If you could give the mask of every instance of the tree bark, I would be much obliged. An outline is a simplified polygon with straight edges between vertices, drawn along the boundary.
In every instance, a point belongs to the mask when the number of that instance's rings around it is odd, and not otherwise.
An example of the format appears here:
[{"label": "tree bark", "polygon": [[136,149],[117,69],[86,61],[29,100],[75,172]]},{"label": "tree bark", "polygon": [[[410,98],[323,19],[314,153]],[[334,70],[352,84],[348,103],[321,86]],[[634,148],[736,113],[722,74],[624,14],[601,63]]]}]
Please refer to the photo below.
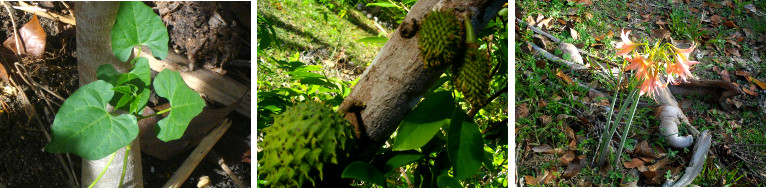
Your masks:
[{"label": "tree bark", "polygon": [[[358,145],[362,150],[357,157],[366,158],[371,157],[396,129],[403,118],[412,109],[446,69],[436,70],[429,70],[424,68],[418,47],[417,23],[435,8],[446,9],[451,8],[461,14],[471,12],[471,21],[474,28],[479,31],[494,17],[506,1],[472,0],[465,1],[459,0],[420,0],[413,6],[401,25],[394,33],[362,75],[357,84],[338,109],[358,128],[361,141]],[[458,20],[463,23],[463,18],[459,15]]]},{"label": "tree bark", "polygon": [[[129,63],[120,62],[111,51],[111,39],[110,35],[119,7],[119,2],[77,2],[75,5],[77,45],[77,58],[79,78],[81,86],[96,80],[96,72],[99,65],[106,64],[112,64],[119,72],[127,72],[131,69]],[[141,170],[141,160],[139,139],[135,139],[131,144],[131,151],[128,156],[127,168],[124,181],[122,185],[118,185],[123,166],[125,151],[124,147],[117,151],[117,154],[106,172],[96,185],[95,187],[143,187],[143,180]],[[96,179],[111,156],[96,160],[89,160],[83,159],[82,166],[82,186],[88,185]]]}]

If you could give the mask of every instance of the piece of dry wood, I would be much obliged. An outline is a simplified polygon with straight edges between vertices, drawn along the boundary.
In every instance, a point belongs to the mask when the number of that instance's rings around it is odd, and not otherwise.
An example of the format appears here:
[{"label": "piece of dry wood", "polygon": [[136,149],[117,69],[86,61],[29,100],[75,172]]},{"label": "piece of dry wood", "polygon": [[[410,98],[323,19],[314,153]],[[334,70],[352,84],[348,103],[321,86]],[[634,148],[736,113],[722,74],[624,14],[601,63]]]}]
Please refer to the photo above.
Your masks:
[{"label": "piece of dry wood", "polygon": [[[76,22],[74,18],[66,16],[58,15],[60,14],[52,13],[47,11],[43,11],[31,9],[17,9],[19,10],[39,15],[39,16],[59,21],[72,25],[76,25]],[[22,1],[19,1],[20,5],[20,7],[34,7],[27,4]]]},{"label": "piece of dry wood", "polygon": [[188,70],[188,60],[184,57],[175,53],[172,50],[168,52],[168,57],[162,60],[155,59],[147,48],[141,49],[141,56],[148,58],[151,69],[158,72],[167,69],[178,71],[183,79],[190,88],[204,95],[208,98],[216,102],[227,105],[239,101],[240,97],[246,94],[237,107],[235,111],[250,118],[250,90],[249,86],[240,83],[230,78],[218,74],[206,69]]},{"label": "piece of dry wood", "polygon": [[174,173],[168,181],[161,187],[166,187],[175,188],[180,187],[183,183],[189,176],[212,148],[223,135],[229,128],[232,122],[226,119],[217,127],[210,132],[200,143],[194,150],[191,154]]},{"label": "piece of dry wood", "polygon": [[[517,22],[523,25],[527,25],[527,28],[533,31],[534,32],[547,37],[552,41],[556,43],[560,43],[562,41],[556,37],[549,34],[548,33],[541,30],[532,25],[530,25],[518,18],[515,18]],[[612,62],[597,56],[586,51],[581,49],[577,48],[577,51],[580,53],[596,59],[600,61],[608,63],[614,66],[620,66],[619,64]]]},{"label": "piece of dry wood", "polygon": [[234,182],[239,188],[245,188],[247,187],[231,170],[226,163],[224,159],[224,158],[219,155],[214,151],[210,151],[210,155],[213,159],[215,163],[219,165],[224,171]]},{"label": "piece of dry wood", "polygon": [[558,64],[563,66],[567,66],[572,68],[572,70],[583,70],[588,69],[588,68],[580,64],[575,63],[567,60],[562,59],[550,53],[538,46],[531,42],[527,42],[528,45],[533,48],[535,53],[544,57]]}]

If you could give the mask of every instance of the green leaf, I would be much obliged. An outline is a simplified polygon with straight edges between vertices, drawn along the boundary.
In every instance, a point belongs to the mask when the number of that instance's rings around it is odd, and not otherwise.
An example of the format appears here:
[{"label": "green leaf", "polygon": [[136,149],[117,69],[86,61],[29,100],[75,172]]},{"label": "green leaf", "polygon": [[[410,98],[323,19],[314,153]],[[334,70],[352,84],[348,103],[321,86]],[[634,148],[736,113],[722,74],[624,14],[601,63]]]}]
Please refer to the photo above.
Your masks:
[{"label": "green leaf", "polygon": [[387,42],[388,40],[388,38],[378,37],[367,37],[357,40],[357,42],[364,43],[378,43],[383,44]]},{"label": "green leaf", "polygon": [[446,174],[441,174],[437,179],[437,183],[439,188],[460,188],[462,187],[458,181],[458,180],[455,179],[451,177]]},{"label": "green leaf", "polygon": [[477,125],[458,107],[453,114],[452,120],[447,135],[447,146],[449,157],[454,169],[456,179],[463,180],[478,172],[478,170],[481,166],[482,160],[484,156],[482,137]]},{"label": "green leaf", "polygon": [[164,59],[168,53],[168,43],[169,39],[167,29],[158,15],[156,15],[150,7],[139,1],[131,1],[129,2],[121,2],[111,34],[112,46],[112,50],[116,57],[122,62],[126,62],[131,56],[133,47],[148,46],[151,50],[154,57],[160,59]]},{"label": "green leaf", "polygon": [[46,146],[45,150],[54,153],[73,153],[83,158],[90,160],[100,159],[131,143],[136,137],[139,131],[135,116],[128,114],[124,114],[114,117],[107,110],[107,104],[114,94],[112,90],[113,86],[108,83],[101,80],[96,81],[83,86],[77,90],[63,103],[55,117],[51,128],[53,133],[51,142]]},{"label": "green leaf", "polygon": [[[120,73],[110,64],[105,64],[98,67],[97,74],[97,78],[105,81],[113,85],[118,91],[109,103],[119,109],[128,111],[132,113],[142,109],[148,101],[149,95],[149,91],[148,87],[151,82],[151,73],[150,66],[147,59],[143,57],[138,58],[134,68],[129,73]],[[130,93],[130,94],[123,92],[122,86],[126,86],[130,85],[137,88]],[[138,96],[132,96],[133,92],[138,93]],[[126,103],[131,105],[125,107]]]},{"label": "green leaf", "polygon": [[386,187],[385,179],[380,171],[379,171],[372,165],[368,163],[360,161],[355,161],[350,164],[346,167],[342,173],[341,178],[349,178],[356,179],[367,182],[373,183],[383,187]]},{"label": "green leaf", "polygon": [[403,154],[398,154],[391,158],[386,162],[384,172],[388,172],[396,168],[407,165],[425,158],[425,155],[420,153],[401,153]]},{"label": "green leaf", "polygon": [[380,3],[369,3],[365,6],[373,6],[388,7],[397,7],[396,5],[389,3],[384,2]]},{"label": "green leaf", "polygon": [[118,86],[131,81],[137,79],[143,84],[135,84],[140,87],[144,86],[148,86],[151,82],[151,73],[150,66],[147,59],[143,57],[139,57],[134,68],[130,72],[126,73],[121,73],[116,70],[111,64],[104,64],[98,67],[97,72],[97,77],[99,80],[103,80],[113,85]]},{"label": "green leaf", "polygon": [[407,150],[419,148],[426,144],[438,131],[441,126],[445,124],[449,124],[452,110],[455,106],[450,92],[446,91],[441,91],[425,97],[402,121],[397,131],[392,150],[396,151],[403,150]]},{"label": "green leaf", "polygon": [[165,142],[178,139],[182,136],[192,118],[201,113],[205,103],[198,93],[189,88],[185,83],[178,72],[167,69],[165,69],[157,75],[154,81],[154,87],[156,94],[169,100],[170,104],[170,111],[168,116],[158,122],[159,129],[157,137],[161,140]]}]

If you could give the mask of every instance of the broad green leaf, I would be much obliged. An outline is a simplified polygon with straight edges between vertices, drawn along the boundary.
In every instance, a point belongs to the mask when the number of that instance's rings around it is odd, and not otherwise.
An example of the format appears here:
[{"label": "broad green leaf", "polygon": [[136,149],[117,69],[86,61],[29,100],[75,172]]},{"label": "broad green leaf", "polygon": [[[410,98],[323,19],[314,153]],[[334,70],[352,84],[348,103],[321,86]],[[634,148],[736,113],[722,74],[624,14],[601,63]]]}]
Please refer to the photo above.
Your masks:
[{"label": "broad green leaf", "polygon": [[107,110],[107,104],[115,92],[111,90],[113,86],[108,83],[101,80],[96,81],[83,86],[77,90],[63,103],[55,117],[51,126],[52,132],[52,141],[46,146],[45,150],[54,153],[73,153],[83,158],[90,160],[100,159],[116,151],[120,148],[126,146],[134,140],[138,134],[139,130],[135,116],[128,114],[124,114],[114,117]]},{"label": "broad green leaf", "polygon": [[388,7],[397,7],[396,5],[389,3],[384,2],[380,3],[369,3],[365,6],[373,6]]},{"label": "broad green leaf", "polygon": [[451,177],[446,174],[441,174],[437,179],[437,183],[439,188],[461,188],[464,187],[460,185],[459,181]]},{"label": "broad green leaf", "polygon": [[457,108],[453,114],[449,129],[447,133],[447,146],[449,158],[452,163],[455,174],[455,178],[462,180],[469,177],[477,172],[481,165],[484,155],[482,137],[477,125],[465,113],[462,109]]},{"label": "broad green leaf", "polygon": [[169,39],[167,29],[158,15],[156,15],[150,7],[139,1],[128,1],[121,2],[111,34],[112,46],[112,51],[119,60],[123,62],[127,61],[130,57],[134,47],[148,46],[151,50],[154,57],[160,59],[164,59],[168,53],[168,43]]},{"label": "broad green leaf", "polygon": [[383,187],[387,186],[385,179],[380,171],[379,171],[372,165],[368,163],[361,161],[355,161],[350,164],[346,167],[342,173],[341,177],[344,178],[358,179],[359,180],[376,184]]},{"label": "broad green leaf", "polygon": [[391,158],[386,162],[384,172],[388,172],[396,168],[407,165],[425,158],[425,155],[420,153],[401,153],[403,154],[398,154]]},{"label": "broad green leaf", "polygon": [[156,76],[153,84],[156,94],[169,100],[170,106],[169,115],[158,122],[159,129],[157,137],[161,140],[165,142],[178,139],[182,136],[192,118],[201,113],[205,103],[198,93],[188,87],[183,80],[178,72],[167,69],[165,69]]},{"label": "broad green leaf", "polygon": [[408,113],[401,123],[397,131],[392,150],[396,151],[403,150],[407,150],[419,148],[426,144],[439,130],[440,127],[445,124],[449,124],[452,111],[454,105],[451,93],[447,91],[442,91],[426,96],[424,100],[419,103],[412,111]]},{"label": "broad green leaf", "polygon": [[388,38],[378,37],[367,37],[357,40],[357,42],[364,43],[378,43],[383,44],[387,42],[388,40]]}]

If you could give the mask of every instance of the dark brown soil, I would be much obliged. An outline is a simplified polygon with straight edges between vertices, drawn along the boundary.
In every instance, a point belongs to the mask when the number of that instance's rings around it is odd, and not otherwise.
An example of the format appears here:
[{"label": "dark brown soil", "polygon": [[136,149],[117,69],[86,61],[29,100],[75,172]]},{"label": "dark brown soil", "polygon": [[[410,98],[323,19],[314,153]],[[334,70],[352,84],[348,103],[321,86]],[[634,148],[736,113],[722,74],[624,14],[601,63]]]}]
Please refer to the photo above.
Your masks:
[{"label": "dark brown soil", "polygon": [[[2,56],[0,60],[10,75],[25,94],[35,111],[26,114],[22,99],[10,84],[0,81],[0,102],[4,107],[0,109],[0,187],[68,187],[67,183],[70,179],[55,154],[43,151],[44,146],[49,142],[44,133],[50,134],[50,126],[58,109],[64,101],[44,91],[36,93],[35,89],[23,81],[14,67],[11,57]],[[45,54],[42,58],[25,57],[20,63],[26,70],[23,74],[55,93],[65,98],[77,89],[78,84],[75,27],[61,22],[39,17],[39,21],[47,34]],[[249,67],[250,51],[249,11],[247,15],[247,23],[241,22],[239,18],[230,15],[241,14],[228,10],[218,10],[227,26],[215,28],[214,39],[194,46],[202,46],[199,50],[197,62],[200,65],[211,64],[217,71],[249,85],[250,65]],[[251,165],[249,161],[243,162],[243,158],[250,149],[250,118],[233,112],[228,117],[232,122],[231,127],[210,152],[222,157],[233,173],[246,185],[250,185]],[[167,161],[163,161],[145,154],[142,155],[144,183],[146,187],[161,187],[189,155],[191,151],[187,151]],[[212,187],[236,187],[235,183],[222,169],[215,159],[209,154],[191,174],[182,187],[195,187],[202,176],[208,176]],[[7,11],[0,5],[0,43],[13,35],[11,22]],[[13,16],[18,28],[31,19],[31,14],[16,10]],[[220,6],[213,3],[203,3],[198,6],[203,7],[183,14],[168,14],[162,18],[179,19],[173,16],[193,16],[195,11],[201,11],[210,6]],[[59,2],[54,2],[52,7],[42,6],[52,12],[64,15],[70,14]],[[70,155],[73,168],[78,181],[80,177],[81,159],[75,155]],[[194,33],[197,27],[178,27],[168,26],[169,32],[173,38],[176,29],[183,28],[181,32]],[[176,40],[171,39],[170,44],[172,48],[185,48],[187,44],[178,44]],[[197,14],[211,14],[208,12],[197,12]],[[69,7],[73,7],[73,3],[68,2]],[[87,185],[88,181],[78,183]],[[198,38],[196,35],[186,38]],[[62,154],[64,160],[69,160]],[[154,8],[155,4],[148,4]],[[201,19],[205,16],[196,16]]]}]

